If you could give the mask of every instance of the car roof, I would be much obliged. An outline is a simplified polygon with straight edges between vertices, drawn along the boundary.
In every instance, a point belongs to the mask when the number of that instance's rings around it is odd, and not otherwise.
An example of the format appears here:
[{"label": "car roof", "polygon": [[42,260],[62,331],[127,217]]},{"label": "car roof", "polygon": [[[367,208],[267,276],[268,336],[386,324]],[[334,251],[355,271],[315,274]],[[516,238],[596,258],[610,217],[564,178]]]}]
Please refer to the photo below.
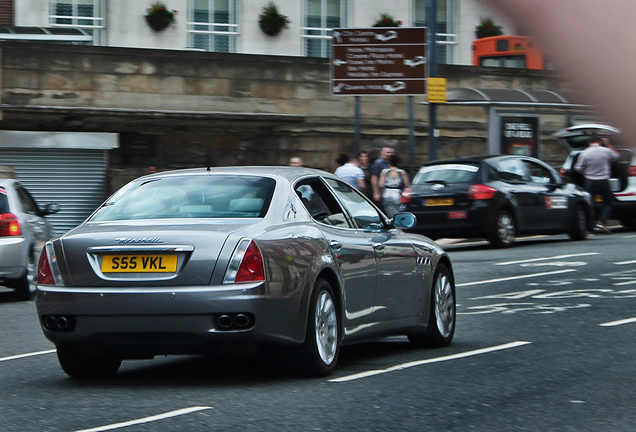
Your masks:
[{"label": "car roof", "polygon": [[161,172],[144,176],[139,179],[145,179],[159,178],[169,176],[178,176],[219,175],[256,176],[270,177],[272,178],[281,177],[291,181],[299,178],[313,175],[317,175],[325,177],[335,178],[334,175],[328,172],[312,168],[280,166],[229,166],[225,167],[196,168]]},{"label": "car roof", "polygon": [[529,156],[517,155],[493,154],[485,154],[479,155],[467,156],[453,159],[441,160],[434,161],[426,163],[422,165],[423,167],[435,165],[453,164],[470,163],[480,163],[486,160],[494,160],[508,158],[513,158],[536,159]]},{"label": "car roof", "polygon": [[6,187],[10,187],[19,182],[15,179],[10,179],[0,178],[0,186]]}]

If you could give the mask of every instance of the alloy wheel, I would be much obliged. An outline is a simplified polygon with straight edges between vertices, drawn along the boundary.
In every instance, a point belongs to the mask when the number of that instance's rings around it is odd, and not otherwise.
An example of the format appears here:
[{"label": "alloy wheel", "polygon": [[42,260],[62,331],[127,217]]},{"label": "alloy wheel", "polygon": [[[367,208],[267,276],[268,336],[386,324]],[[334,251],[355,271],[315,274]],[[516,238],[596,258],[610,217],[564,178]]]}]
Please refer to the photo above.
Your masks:
[{"label": "alloy wheel", "polygon": [[328,291],[322,291],[319,295],[316,306],[315,313],[315,324],[316,340],[318,352],[321,359],[324,364],[328,365],[332,363],[336,355],[338,344],[338,327],[336,310],[334,302]]}]

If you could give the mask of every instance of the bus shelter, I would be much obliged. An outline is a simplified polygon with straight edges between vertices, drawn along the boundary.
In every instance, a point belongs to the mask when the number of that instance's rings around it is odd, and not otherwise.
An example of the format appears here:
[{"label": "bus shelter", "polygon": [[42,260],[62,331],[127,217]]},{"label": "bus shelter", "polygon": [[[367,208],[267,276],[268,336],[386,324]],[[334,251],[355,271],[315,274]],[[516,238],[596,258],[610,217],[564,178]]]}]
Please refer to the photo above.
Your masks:
[{"label": "bus shelter", "polygon": [[[489,154],[521,154],[539,157],[539,152],[541,132],[539,119],[541,115],[562,115],[572,117],[593,117],[591,106],[574,102],[571,97],[551,90],[492,89],[474,88],[459,88],[447,90],[447,102],[440,105],[457,106],[480,106],[486,110],[487,150]],[[571,119],[564,123],[570,123]]]}]

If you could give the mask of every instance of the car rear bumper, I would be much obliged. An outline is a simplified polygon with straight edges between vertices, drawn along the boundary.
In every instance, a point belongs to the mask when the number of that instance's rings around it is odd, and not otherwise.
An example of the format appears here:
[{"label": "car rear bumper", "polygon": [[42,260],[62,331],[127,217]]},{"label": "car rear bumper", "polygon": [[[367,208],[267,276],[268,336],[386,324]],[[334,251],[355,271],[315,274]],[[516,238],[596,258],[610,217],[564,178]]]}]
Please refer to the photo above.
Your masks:
[{"label": "car rear bumper", "polygon": [[27,267],[27,248],[25,240],[23,237],[2,237],[0,240],[0,278],[16,279],[24,275]]},{"label": "car rear bumper", "polygon": [[[38,286],[36,305],[44,335],[55,344],[68,343],[100,344],[119,352],[125,357],[141,351],[148,355],[173,354],[207,352],[217,343],[242,342],[299,344],[304,340],[306,321],[299,296],[283,298],[259,294],[265,290],[263,284],[247,284],[243,285],[150,289],[83,289],[48,286]],[[232,324],[227,327],[220,324],[236,319],[239,314],[247,319],[247,325]],[[69,326],[57,326],[55,320],[63,318]]]},{"label": "car rear bumper", "polygon": [[636,196],[630,196],[628,197],[617,197],[613,200],[612,205],[612,213],[611,217],[621,220],[636,220]]},{"label": "car rear bumper", "polygon": [[494,214],[489,206],[479,204],[464,210],[441,210],[419,212],[415,209],[406,211],[411,211],[417,217],[417,224],[413,227],[412,231],[418,232],[433,238],[457,238],[471,236],[480,236],[490,231],[493,225],[492,219]]}]

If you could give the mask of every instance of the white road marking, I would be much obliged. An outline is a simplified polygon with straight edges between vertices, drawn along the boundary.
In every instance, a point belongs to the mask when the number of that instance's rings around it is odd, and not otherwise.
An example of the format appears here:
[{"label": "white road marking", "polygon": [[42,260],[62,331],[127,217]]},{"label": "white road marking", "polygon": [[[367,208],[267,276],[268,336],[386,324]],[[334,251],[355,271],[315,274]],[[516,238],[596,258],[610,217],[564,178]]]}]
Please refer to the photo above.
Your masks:
[{"label": "white road marking", "polygon": [[632,323],[636,322],[636,318],[628,318],[630,319],[626,319],[600,324],[600,326],[607,327],[617,326],[620,325]]},{"label": "white road marking", "polygon": [[542,266],[565,267],[579,267],[587,265],[588,263],[584,261],[552,261],[548,262],[544,262],[522,263],[519,265],[522,267],[538,267]]},{"label": "white road marking", "polygon": [[501,303],[489,305],[468,307],[468,312],[458,312],[457,315],[475,315],[497,313],[508,314],[512,314],[520,312],[526,312],[534,314],[553,314],[559,312],[563,312],[572,309],[591,307],[591,304],[580,304],[568,306],[546,305],[542,305],[531,303]]},{"label": "white road marking", "polygon": [[471,298],[471,300],[498,299],[520,299],[533,296],[542,293],[546,291],[542,289],[534,289],[536,290],[531,290],[498,294],[491,295],[479,297]]},{"label": "white road marking", "polygon": [[399,371],[405,369],[417,366],[445,361],[454,360],[478,355],[507,349],[514,348],[532,343],[531,342],[525,341],[516,341],[509,343],[500,345],[461,353],[454,354],[446,356],[428,359],[409,362],[390,367],[386,369],[372,370],[346,376],[330,379],[329,382],[346,382],[391,372]]},{"label": "white road marking", "polygon": [[538,277],[550,275],[560,274],[572,272],[576,272],[576,269],[564,269],[550,272],[546,272],[531,274],[522,275],[510,277],[494,279],[464,283],[460,284],[456,284],[456,287],[463,287],[484,284],[515,280],[527,278]]},{"label": "white road marking", "polygon": [[528,259],[527,260],[511,261],[498,263],[494,264],[500,266],[509,265],[527,263],[556,259],[562,259],[574,257],[586,256],[595,255],[601,254],[597,252],[587,252],[589,253],[570,254],[547,257]]},{"label": "white road marking", "polygon": [[615,286],[621,286],[625,285],[636,284],[636,280],[632,280],[630,281],[614,283]]},{"label": "white road marking", "polygon": [[57,351],[54,349],[50,350],[42,351],[16,355],[5,357],[0,358],[0,362],[18,359],[23,358],[40,355],[54,353]]},{"label": "white road marking", "polygon": [[630,261],[617,262],[614,264],[619,265],[623,265],[636,264],[636,260],[632,260]]},{"label": "white road marking", "polygon": [[165,413],[124,422],[107,425],[89,429],[78,430],[74,432],[98,432],[111,430],[125,427],[135,425],[161,420],[204,410],[212,409],[212,407],[206,406],[194,406],[196,407],[191,407],[168,412]]}]

